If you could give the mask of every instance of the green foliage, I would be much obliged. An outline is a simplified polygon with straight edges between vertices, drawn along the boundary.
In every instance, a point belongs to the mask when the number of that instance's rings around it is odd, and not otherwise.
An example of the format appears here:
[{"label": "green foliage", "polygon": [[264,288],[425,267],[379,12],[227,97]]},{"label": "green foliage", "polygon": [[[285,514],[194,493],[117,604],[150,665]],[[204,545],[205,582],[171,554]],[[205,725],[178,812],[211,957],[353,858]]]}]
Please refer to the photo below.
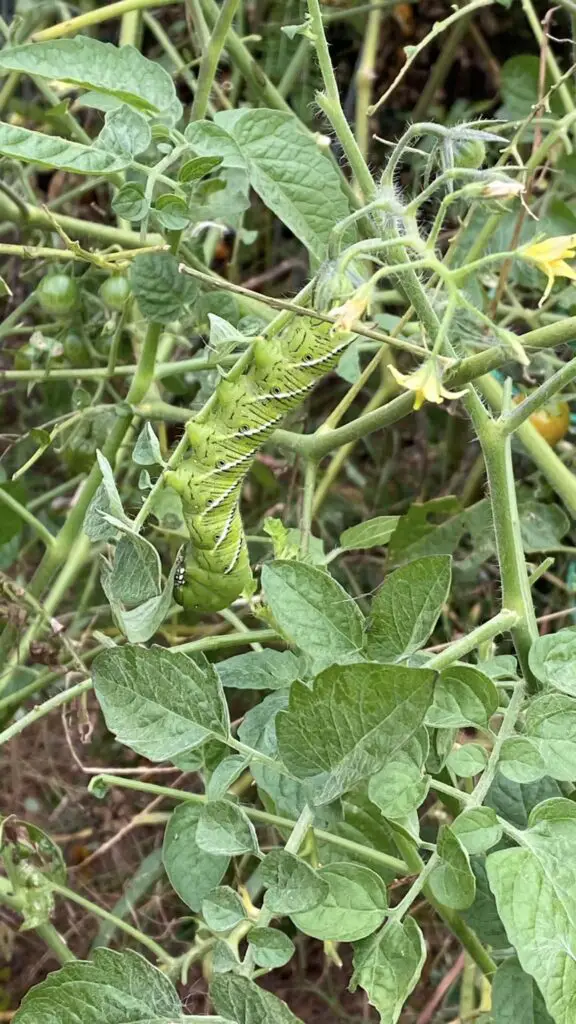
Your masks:
[{"label": "green foliage", "polygon": [[387,910],[386,888],[377,874],[365,867],[344,862],[331,864],[319,870],[318,874],[328,886],[328,893],[323,902],[311,910],[291,915],[293,922],[301,931],[318,939],[348,942],[359,940],[373,933],[381,923]]},{"label": "green foliage", "polygon": [[[277,721],[279,752],[288,769],[298,778],[307,780],[314,801],[321,804],[330,802],[376,771],[413,736],[422,724],[432,698],[434,674],[426,669],[395,668],[367,663],[351,666],[334,666],[327,669],[316,678],[312,689],[297,681],[292,685],[288,710],[280,712]],[[362,695],[361,703],[354,699],[360,690]],[[321,731],[316,725],[320,721],[324,724]]]},{"label": "green foliage", "polygon": [[131,951],[120,953],[111,950],[97,949],[91,962],[70,963],[51,975],[26,996],[16,1016],[18,1024],[76,1024],[79,1008],[85,1024],[129,1024],[136,1021],[152,1020],[157,1024],[179,1024],[185,1020],[176,989],[168,978],[138,954]]},{"label": "green foliage", "polygon": [[197,288],[192,280],[179,272],[177,259],[168,252],[140,253],[132,263],[130,275],[130,285],[137,303],[143,316],[158,323],[167,324],[177,318],[183,306],[193,301],[197,294]]},{"label": "green foliage", "polygon": [[417,560],[391,574],[374,597],[366,633],[366,649],[369,657],[386,662],[392,662],[407,658],[425,644],[435,625],[450,589],[451,561],[446,555]]},{"label": "green foliage", "polygon": [[228,716],[217,674],[207,662],[202,667],[184,654],[174,655],[157,646],[146,650],[136,646],[125,647],[104,651],[95,659],[93,676],[95,689],[109,728],[115,733],[120,741],[155,761],[167,760],[200,745],[210,738],[224,739],[228,733]]},{"label": "green foliage", "polygon": [[[79,738],[95,745],[84,758],[76,749],[73,714],[65,719],[67,746],[83,764],[119,764],[91,780],[86,799],[124,788],[118,821],[142,826],[142,864],[118,880],[116,901],[72,888],[58,841],[10,807],[10,778],[20,777],[22,748],[11,750],[0,828],[0,901],[22,932],[34,930],[62,966],[25,994],[14,1024],[298,1024],[308,951],[336,963],[384,1024],[415,1016],[414,987],[443,984],[437,972],[461,945],[493,989],[489,1012],[466,971],[452,994],[462,1017],[492,1024],[573,1024],[575,1016],[576,634],[569,609],[574,588],[575,453],[568,406],[576,377],[574,161],[570,151],[575,95],[566,52],[550,36],[544,68],[538,11],[499,0],[491,24],[530,27],[537,40],[531,52],[514,52],[498,70],[499,94],[441,107],[451,89],[448,63],[478,4],[460,5],[427,32],[422,4],[406,34],[406,59],[393,82],[377,57],[386,4],[357,12],[333,5],[257,3],[249,19],[237,0],[200,0],[165,32],[162,13],[124,11],[120,46],[100,40],[98,26],[117,12],[96,6],[63,27],[58,9],[19,10],[0,53],[3,256],[5,428],[0,495],[0,571],[5,629],[0,641],[0,745],[78,697]],[[413,118],[388,103],[401,80],[446,31],[454,32]],[[25,767],[39,795],[24,795],[29,813],[55,822],[70,782],[35,764],[40,743],[29,744]],[[61,935],[62,901],[74,902],[103,921],[88,962],[83,923]],[[187,1016],[174,983],[193,988],[202,974],[209,988],[213,1015]],[[562,403],[564,433],[546,438],[537,419],[552,402]],[[274,994],[275,969],[295,973],[286,1004]],[[355,109],[338,98],[356,61]],[[385,146],[371,137],[383,101]],[[96,816],[91,823],[96,854],[103,852]],[[127,947],[139,943],[162,970]],[[62,734],[55,714],[43,737]]]},{"label": "green foliage", "polygon": [[317,670],[335,661],[360,660],[363,640],[363,617],[357,605],[333,579],[319,569],[297,562],[280,562],[265,566],[262,575],[263,588],[267,603],[277,625],[288,638],[312,659]]},{"label": "green foliage", "polygon": [[[199,911],[203,904],[204,899],[208,898],[223,877],[228,867],[230,857],[220,854],[207,853],[201,849],[196,840],[200,809],[194,806],[184,805],[175,810],[172,814],[165,833],[163,848],[163,862],[172,886],[181,898],[192,910]],[[211,912],[209,909],[208,924]]]},{"label": "green foliage", "polygon": [[357,945],[355,951],[353,985],[361,985],[366,992],[370,1002],[379,1011],[382,1024],[394,1024],[399,1019],[404,1003],[418,981],[426,955],[425,943],[419,927],[414,918],[409,918],[403,923],[392,919],[383,931]]},{"label": "green foliage", "polygon": [[157,63],[149,60],[131,46],[120,48],[87,36],[78,36],[73,39],[63,39],[3,49],[0,59],[0,66],[5,70],[21,72],[49,79],[57,79],[90,89],[150,113],[174,113],[178,106],[174,86],[168,73]]},{"label": "green foliage", "polygon": [[26,164],[78,174],[92,175],[111,174],[123,170],[130,162],[127,154],[109,151],[104,148],[86,145],[55,136],[0,122],[0,152],[3,156],[19,160]]}]

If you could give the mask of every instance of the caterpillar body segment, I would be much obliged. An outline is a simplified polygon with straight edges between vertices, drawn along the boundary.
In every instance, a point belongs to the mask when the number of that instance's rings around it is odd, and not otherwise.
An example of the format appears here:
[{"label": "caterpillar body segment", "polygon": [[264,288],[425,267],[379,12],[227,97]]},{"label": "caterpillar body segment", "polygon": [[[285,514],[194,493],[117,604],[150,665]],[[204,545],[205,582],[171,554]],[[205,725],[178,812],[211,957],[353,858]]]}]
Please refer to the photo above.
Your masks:
[{"label": "caterpillar body segment", "polygon": [[261,445],[268,439],[287,413],[301,403],[325,373],[336,366],[341,354],[354,336],[322,321],[301,318],[271,340],[257,339],[253,344],[249,365],[240,377],[220,380],[216,390],[215,401],[200,419],[187,424],[187,436],[192,451],[176,470],[166,472],[166,480],[181,496],[185,520],[191,541],[188,553],[176,573],[175,599],[185,607],[200,612],[216,611],[226,607],[242,594],[253,590],[253,580],[239,506],[243,481]]}]

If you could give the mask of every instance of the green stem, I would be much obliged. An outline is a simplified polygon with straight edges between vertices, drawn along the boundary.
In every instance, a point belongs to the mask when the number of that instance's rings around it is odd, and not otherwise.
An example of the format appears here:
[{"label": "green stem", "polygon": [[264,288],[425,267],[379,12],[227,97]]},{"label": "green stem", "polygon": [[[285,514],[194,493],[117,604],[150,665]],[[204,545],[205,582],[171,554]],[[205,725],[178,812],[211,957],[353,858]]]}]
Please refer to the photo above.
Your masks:
[{"label": "green stem", "polygon": [[482,644],[500,634],[513,629],[518,622],[519,617],[517,613],[506,608],[484,624],[477,627],[466,635],[452,643],[444,650],[436,654],[426,663],[426,667],[434,669],[439,672],[459,660]]},{"label": "green stem", "polygon": [[338,87],[330,56],[320,7],[319,0],[307,0],[310,18],[310,27],[314,37],[314,41],[325,89],[325,95],[317,95],[316,100],[330,120],[344,150],[360,191],[363,195],[366,202],[375,197],[376,187],[371,174],[354,135],[347,120],[341,105]]},{"label": "green stem", "polygon": [[383,105],[400,82],[419,55],[429,42],[460,19],[481,8],[491,6],[494,0],[471,0],[473,1],[441,21],[435,23],[430,32],[415,46],[411,47],[410,54],[392,83],[369,112],[372,115]]},{"label": "green stem", "polygon": [[[208,802],[205,795],[164,787],[134,779],[120,777],[103,773],[90,781],[89,791],[97,793],[103,784],[108,787],[116,786],[154,794],[178,801],[186,802],[201,806]],[[406,875],[409,870],[403,861],[375,849],[330,833],[322,829],[314,829],[316,837],[340,849],[350,852],[392,870],[399,875]],[[296,824],[295,820],[278,816],[248,805],[242,805],[246,813],[253,821],[274,826],[281,830],[292,830]]]},{"label": "green stem", "polygon": [[[296,856],[299,851],[314,820],[314,812],[309,806],[305,805],[293,827],[284,847],[286,852]],[[264,905],[259,913],[257,923],[258,927],[267,927],[275,915]],[[254,962],[254,954],[253,947],[249,945],[243,964],[244,971],[249,975],[253,974]]]},{"label": "green stem", "polygon": [[206,637],[170,648],[174,652],[182,652],[219,650],[228,648],[272,641],[280,639],[277,631],[273,629],[266,629],[262,628],[218,636]]},{"label": "green stem", "polygon": [[576,357],[567,363],[511,411],[503,417],[502,426],[506,434],[512,434],[537,411],[576,377]]},{"label": "green stem", "polygon": [[32,499],[28,502],[28,508],[31,512],[36,509],[50,504],[54,498],[58,497],[70,491],[73,491],[83,478],[83,474],[80,473],[76,475],[37,496],[36,498]]},{"label": "green stem", "polygon": [[441,46],[438,56],[430,68],[430,72],[423,90],[411,114],[412,119],[416,124],[425,117],[437,94],[443,85],[450,71],[459,47],[469,28],[474,13],[469,13],[457,21]]},{"label": "green stem", "polygon": [[[486,977],[490,978],[497,971],[497,965],[481,943],[476,935],[465,923],[456,911],[450,909],[439,903],[431,892],[428,886],[424,886],[423,892],[427,900],[444,921],[452,933],[456,936]],[[403,836],[400,832],[395,832],[394,839],[412,874],[419,874],[425,869],[425,865],[411,841]]]},{"label": "green stem", "polygon": [[68,703],[92,688],[91,680],[84,680],[48,699],[14,722],[0,734],[0,747],[8,741],[25,730],[28,726],[32,725],[56,708]]},{"label": "green stem", "polygon": [[500,423],[496,423],[490,418],[476,394],[472,392],[464,399],[479,439],[484,457],[489,487],[496,544],[502,583],[502,600],[505,607],[517,613],[518,621],[511,631],[525,680],[535,689],[535,682],[529,667],[528,658],[530,648],[538,636],[538,632],[522,543],[512,462],[510,437],[506,436]]},{"label": "green stem", "polygon": [[513,690],[486,767],[477,785],[470,796],[467,803],[467,807],[478,807],[482,805],[498,770],[498,764],[503,744],[514,732],[515,726],[523,704],[526,688],[522,681]]},{"label": "green stem", "polygon": [[198,76],[197,88],[193,103],[190,117],[191,121],[201,120],[205,117],[212,87],[217,71],[219,61],[240,0],[223,0],[218,17],[214,25],[209,42],[203,53]]},{"label": "green stem", "polygon": [[[40,597],[44,589],[59,566],[68,559],[77,538],[80,534],[87,509],[101,481],[100,468],[96,462],[87,478],[76,503],[69,513],[64,525],[41,561],[28,587],[29,593],[34,597]],[[154,377],[155,359],[162,326],[156,323],[150,323],[141,350],[137,369],[129,389],[126,400],[128,405],[137,404],[145,395]],[[109,462],[113,463],[132,421],[132,412],[128,415],[118,418],[103,449],[103,453]],[[15,626],[7,626],[0,642],[0,652],[5,658],[16,636]]]},{"label": "green stem", "polygon": [[[256,299],[274,309],[283,310],[299,316],[308,318],[312,315],[316,319],[326,323],[334,324],[338,321],[336,316],[329,313],[319,312],[296,302],[261,294],[228,281],[222,281],[202,271],[187,266],[183,264],[180,268],[191,276],[212,288],[220,288],[246,298]],[[368,328],[363,322],[359,321],[351,325],[354,332],[369,339],[381,342],[424,358],[429,352],[422,346],[402,340],[384,332]],[[387,243],[378,243],[383,249]],[[576,318],[571,318],[576,322]]]},{"label": "green stem", "polygon": [[302,499],[302,507],[300,529],[300,557],[304,559],[308,555],[312,533],[312,529],[314,502],[314,494],[318,468],[318,463],[313,459],[308,459],[306,463],[304,479],[304,485]]},{"label": "green stem", "polygon": [[[516,437],[521,443],[534,463],[563,502],[572,516],[576,518],[576,479],[573,473],[561,460],[545,439],[541,436],[533,424],[528,419],[517,428]],[[502,412],[502,387],[493,376],[483,376],[475,384],[494,410]]]},{"label": "green stem", "polygon": [[298,46],[287,67],[278,85],[278,92],[284,98],[289,95],[295,83],[299,78],[310,53],[311,41],[305,36],[299,40]]},{"label": "green stem", "polygon": [[84,238],[108,246],[116,245],[126,249],[139,248],[143,244],[147,246],[163,246],[166,242],[160,234],[148,235],[143,243],[141,242],[139,233],[129,230],[120,229],[114,226],[52,212],[25,203],[26,218],[20,209],[4,195],[0,193],[0,217],[17,224],[26,223],[27,227],[34,227],[53,232],[55,222],[72,238]]},{"label": "green stem", "polygon": [[[76,379],[97,380],[107,380],[113,377],[133,376],[138,368],[136,364],[115,365],[112,375],[108,367],[64,368],[51,368],[32,370],[0,370],[0,380],[9,381],[39,381]],[[237,359],[237,355],[222,356],[214,355],[206,355],[176,362],[159,362],[155,370],[154,380],[160,380],[175,373],[190,373],[201,372],[219,367],[224,368],[233,366]],[[155,403],[160,410],[165,403]]]},{"label": "green stem", "polygon": [[36,42],[45,40],[58,38],[78,32],[108,20],[122,17],[126,13],[151,7],[157,7],[173,3],[175,0],[117,0],[119,1],[94,8],[76,17],[62,21],[48,28],[40,30],[32,35],[32,40]]},{"label": "green stem", "polygon": [[375,66],[380,38],[380,34],[384,10],[383,6],[384,0],[375,0],[375,4],[368,16],[358,68],[355,76],[356,92],[356,110],[355,114],[356,134],[359,149],[365,161],[368,159],[370,144],[370,117],[368,113],[372,96],[372,91],[375,75]]},{"label": "green stem", "polygon": [[[239,36],[234,30],[230,27],[225,43],[226,49],[231,59],[238,67],[247,81],[251,84],[264,106],[291,113],[291,109],[283,97],[268,78]],[[220,14],[220,9],[215,0],[200,0],[202,9],[211,28],[215,26]]]},{"label": "green stem", "polygon": [[[307,435],[278,430],[273,434],[274,442],[289,450],[319,459],[334,449],[359,439],[396,422],[411,412],[413,405],[412,394],[404,394],[382,407],[363,415],[343,426],[329,431]],[[488,350],[463,359],[446,374],[445,381],[447,386],[456,388],[480,377],[479,387],[491,404],[498,408],[502,388],[493,377],[482,377],[510,360],[510,350],[495,346]],[[519,438],[550,481],[557,492],[576,516],[576,481],[530,423],[524,423],[518,432]],[[576,339],[576,316],[526,333],[519,338],[526,349],[550,348]]]},{"label": "green stem", "polygon": [[[53,925],[49,922],[44,922],[33,929],[51,951],[60,964],[77,961],[77,959]],[[2,877],[0,881],[0,903],[19,913],[22,913],[22,904],[18,897],[9,890],[8,880]]]},{"label": "green stem", "polygon": [[563,77],[553,52],[545,35],[538,15],[531,0],[522,0],[522,6],[535,38],[541,51],[544,52],[548,71],[553,82],[558,86],[557,90],[566,113],[573,113],[576,108],[571,91],[566,83],[562,81]]},{"label": "green stem", "polygon": [[[0,718],[13,707],[18,706],[39,691],[60,680],[67,670],[77,665],[76,659],[70,659],[61,665],[60,669],[56,671],[44,670],[30,683],[16,691],[0,699]],[[83,653],[82,658],[84,664],[89,663],[101,651],[107,648],[103,645],[99,645],[91,650]]]},{"label": "green stem", "polygon": [[0,504],[4,504],[13,511],[35,531],[49,550],[54,543],[54,537],[41,521],[39,521],[28,508],[20,504],[9,492],[0,487]]},{"label": "green stem", "polygon": [[171,966],[173,962],[173,958],[163,950],[161,946],[142,932],[121,918],[117,917],[98,905],[87,899],[65,886],[50,882],[51,888],[53,892],[75,903],[95,916],[111,924],[116,928],[121,930],[151,951],[160,963]]}]

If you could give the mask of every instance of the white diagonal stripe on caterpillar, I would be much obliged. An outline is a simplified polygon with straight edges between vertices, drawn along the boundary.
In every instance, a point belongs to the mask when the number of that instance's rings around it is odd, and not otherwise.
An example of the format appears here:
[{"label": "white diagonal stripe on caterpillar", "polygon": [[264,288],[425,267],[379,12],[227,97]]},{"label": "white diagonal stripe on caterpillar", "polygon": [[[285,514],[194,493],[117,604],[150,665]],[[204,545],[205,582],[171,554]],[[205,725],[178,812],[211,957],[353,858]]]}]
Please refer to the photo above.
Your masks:
[{"label": "white diagonal stripe on caterpillar", "polygon": [[205,480],[229,471],[234,469],[247,461],[251,461],[258,449],[257,447],[244,455],[232,461],[224,463],[221,465],[214,468],[201,476],[200,479]]},{"label": "white diagonal stripe on caterpillar", "polygon": [[235,434],[225,435],[231,438],[255,436],[273,427],[284,418],[284,414],[282,411],[278,416],[255,428],[250,428],[246,429],[240,428]]},{"label": "white diagonal stripe on caterpillar", "polygon": [[221,495],[206,506],[206,507],[200,514],[201,518],[218,507],[234,492],[234,490],[240,487],[242,482],[242,478],[233,482],[230,487],[225,490]]},{"label": "white diagonal stripe on caterpillar", "polygon": [[234,569],[240,557],[241,552],[244,542],[244,536],[241,532],[238,542],[233,558],[228,567],[224,571],[224,575],[230,574]]},{"label": "white diagonal stripe on caterpillar", "polygon": [[323,355],[312,360],[306,360],[296,363],[290,363],[289,366],[300,369],[304,369],[318,366],[334,357],[347,348],[350,343],[350,339],[347,339]]},{"label": "white diagonal stripe on caterpillar", "polygon": [[305,386],[292,391],[271,393],[256,396],[254,401],[259,402],[277,400],[281,401],[287,399],[296,398],[303,395],[316,385],[315,379]]},{"label": "white diagonal stripe on caterpillar", "polygon": [[224,527],[216,541],[213,550],[217,550],[223,542],[227,539],[235,516],[237,512],[237,504],[232,509],[225,523]]}]

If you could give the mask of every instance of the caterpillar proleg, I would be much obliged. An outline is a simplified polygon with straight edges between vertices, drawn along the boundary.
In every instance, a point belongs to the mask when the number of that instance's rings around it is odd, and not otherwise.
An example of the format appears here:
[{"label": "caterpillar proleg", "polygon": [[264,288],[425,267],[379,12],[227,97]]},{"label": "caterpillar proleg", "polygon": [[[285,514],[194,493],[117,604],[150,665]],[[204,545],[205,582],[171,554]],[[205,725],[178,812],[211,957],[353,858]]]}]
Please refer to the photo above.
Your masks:
[{"label": "caterpillar proleg", "polygon": [[341,354],[354,336],[328,323],[300,317],[273,340],[255,340],[247,368],[236,380],[222,380],[217,387],[215,399],[202,421],[191,421],[186,428],[191,453],[176,470],[166,473],[166,482],[180,494],[191,543],[187,555],[176,573],[175,598],[186,608],[208,612],[225,608],[252,585],[252,575],[239,507],[243,480],[258,450],[289,411],[299,405],[321,377],[336,365]]}]

